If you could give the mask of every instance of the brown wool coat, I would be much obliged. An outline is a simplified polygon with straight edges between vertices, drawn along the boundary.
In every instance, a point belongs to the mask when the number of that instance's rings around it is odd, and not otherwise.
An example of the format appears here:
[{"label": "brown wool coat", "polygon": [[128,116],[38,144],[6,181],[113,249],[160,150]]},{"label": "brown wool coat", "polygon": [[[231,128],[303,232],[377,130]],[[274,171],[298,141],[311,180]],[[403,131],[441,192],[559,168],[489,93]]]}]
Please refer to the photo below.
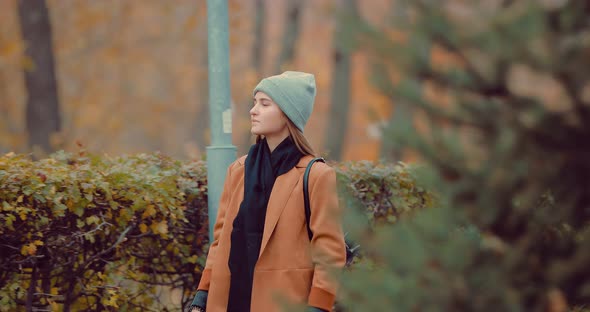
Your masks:
[{"label": "brown wool coat", "polygon": [[[333,277],[333,269],[344,267],[346,255],[337,196],[335,170],[323,163],[315,163],[311,171],[309,181],[310,204],[312,212],[310,220],[310,225],[314,235],[310,245],[305,219],[303,192],[303,173],[312,156],[304,156],[294,168],[277,178],[268,203],[261,248],[258,261],[255,267],[252,292],[251,311],[280,311],[280,304],[276,303],[276,298],[285,298],[294,302],[303,303],[330,311],[334,302],[337,289],[337,284]],[[231,240],[232,224],[243,198],[244,182],[244,163],[246,155],[229,165],[214,230],[214,240],[210,247],[206,263],[198,289],[208,291],[207,312],[225,312],[228,301],[230,278],[228,263]]]}]

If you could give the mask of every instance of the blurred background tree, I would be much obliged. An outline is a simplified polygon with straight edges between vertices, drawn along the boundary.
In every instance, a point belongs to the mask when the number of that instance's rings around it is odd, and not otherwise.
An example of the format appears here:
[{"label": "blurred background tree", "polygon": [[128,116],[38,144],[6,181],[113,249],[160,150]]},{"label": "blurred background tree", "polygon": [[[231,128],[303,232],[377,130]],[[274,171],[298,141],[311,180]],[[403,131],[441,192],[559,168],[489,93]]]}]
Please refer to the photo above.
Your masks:
[{"label": "blurred background tree", "polygon": [[[42,131],[43,135],[50,136],[51,148],[76,151],[78,141],[90,151],[105,152],[111,155],[158,151],[181,159],[202,158],[209,141],[208,110],[206,1],[179,0],[171,2],[157,0],[88,2],[73,0],[46,0],[47,31],[51,30],[53,37],[42,36],[46,46],[52,45],[52,50],[33,49],[37,53],[52,53],[54,61],[55,97],[43,96],[45,100],[56,98],[59,104],[59,125],[59,131]],[[346,12],[350,3],[357,2],[358,14],[375,24],[383,22],[390,0],[355,1],[325,0],[229,0],[231,91],[232,96],[234,141],[239,154],[246,153],[252,141],[248,111],[251,106],[251,91],[261,78],[291,69],[313,72],[317,77],[318,92],[314,113],[306,128],[311,144],[322,154],[345,160],[379,159],[380,137],[374,126],[389,118],[391,102],[368,83],[367,52],[358,50],[347,56],[349,46],[341,44],[336,33],[348,26],[339,21],[342,12]],[[32,59],[29,49],[43,41],[27,39],[21,28],[18,0],[0,1],[0,152],[30,152],[28,138],[32,133],[26,122],[27,99],[41,96],[41,92],[28,89],[25,76],[45,73],[41,61]],[[329,140],[328,128],[338,130]],[[46,114],[45,123],[55,119]],[[40,122],[34,124],[39,130],[44,123]]]},{"label": "blurred background tree", "polygon": [[363,245],[370,257],[361,267],[346,273],[343,300],[352,311],[395,311],[566,311],[568,307],[588,305],[590,298],[590,104],[590,4],[586,1],[417,1],[397,1],[391,9],[390,26],[380,28],[358,19],[355,35],[358,45],[371,52],[375,85],[398,105],[391,120],[384,129],[386,138],[426,164],[418,178],[429,189],[437,190],[440,196],[437,208],[422,211],[392,226],[376,227],[368,235],[362,227],[355,232],[371,237]]},{"label": "blurred background tree", "polygon": [[343,147],[346,133],[346,126],[348,122],[350,102],[351,70],[351,61],[352,47],[347,39],[348,32],[346,27],[350,25],[344,17],[347,16],[358,16],[358,6],[355,0],[348,0],[344,1],[340,1],[340,12],[343,16],[337,21],[335,37],[333,43],[333,77],[331,89],[332,93],[331,101],[332,101],[329,114],[331,116],[326,124],[326,135],[327,139],[326,143],[330,158],[337,160],[342,160]]},{"label": "blurred background tree", "polygon": [[25,74],[25,84],[27,92],[26,111],[26,127],[28,134],[28,146],[32,149],[39,149],[44,153],[52,152],[54,148],[50,140],[53,135],[60,131],[61,126],[60,109],[55,72],[52,40],[53,36],[47,8],[46,1],[24,0],[19,2],[18,12],[21,32],[25,46],[24,64]]}]

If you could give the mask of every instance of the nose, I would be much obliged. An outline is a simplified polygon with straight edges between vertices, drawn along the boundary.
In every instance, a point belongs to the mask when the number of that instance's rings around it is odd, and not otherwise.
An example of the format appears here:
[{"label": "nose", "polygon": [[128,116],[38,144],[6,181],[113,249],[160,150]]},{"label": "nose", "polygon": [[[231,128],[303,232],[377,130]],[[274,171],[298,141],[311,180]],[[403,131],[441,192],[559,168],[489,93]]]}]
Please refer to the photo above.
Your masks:
[{"label": "nose", "polygon": [[254,105],[250,110],[249,112],[252,117],[254,115],[257,114],[256,105]]}]

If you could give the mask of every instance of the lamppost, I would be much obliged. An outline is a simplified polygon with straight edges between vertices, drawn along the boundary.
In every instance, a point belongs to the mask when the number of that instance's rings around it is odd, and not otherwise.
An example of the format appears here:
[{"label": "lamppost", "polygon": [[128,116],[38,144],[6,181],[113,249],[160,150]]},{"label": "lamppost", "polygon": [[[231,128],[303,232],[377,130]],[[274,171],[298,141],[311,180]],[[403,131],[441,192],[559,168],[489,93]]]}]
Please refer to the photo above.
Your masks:
[{"label": "lamppost", "polygon": [[209,218],[209,234],[210,242],[213,242],[213,229],[218,210],[219,200],[223,186],[227,167],[236,159],[236,148],[231,142],[232,124],[232,113],[230,105],[230,91],[228,11],[227,0],[207,0],[208,56],[209,102],[210,107],[211,145],[207,147],[208,210]]}]

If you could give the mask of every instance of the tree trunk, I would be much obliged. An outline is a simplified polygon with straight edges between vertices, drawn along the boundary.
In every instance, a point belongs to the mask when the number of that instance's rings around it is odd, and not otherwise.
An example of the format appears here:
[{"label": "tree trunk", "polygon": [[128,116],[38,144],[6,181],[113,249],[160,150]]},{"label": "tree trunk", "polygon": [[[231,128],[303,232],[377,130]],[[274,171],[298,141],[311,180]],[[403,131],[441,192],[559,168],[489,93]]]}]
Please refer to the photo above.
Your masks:
[{"label": "tree trunk", "polygon": [[[337,161],[342,159],[343,147],[346,135],[350,105],[351,73],[350,48],[342,41],[346,39],[345,21],[339,21],[337,24],[333,41],[334,50],[333,57],[333,66],[331,96],[331,107],[327,124],[326,143],[325,145],[331,159]],[[356,15],[358,11],[354,0],[346,0],[340,3],[343,10],[350,10],[349,14]]]},{"label": "tree trunk", "polygon": [[266,11],[265,8],[264,0],[256,0],[255,9],[255,35],[253,49],[253,67],[257,72],[258,78],[261,78],[262,72],[263,43],[264,41],[264,23]]},{"label": "tree trunk", "polygon": [[275,66],[273,74],[277,74],[281,73],[283,64],[289,63],[293,61],[295,52],[295,44],[299,33],[300,27],[301,13],[301,9],[303,1],[297,0],[291,0],[288,4],[288,10],[287,23],[283,38],[282,47],[281,52]]},{"label": "tree trunk", "polygon": [[29,66],[25,68],[25,84],[28,94],[26,108],[26,126],[29,138],[28,144],[32,148],[40,148],[44,152],[52,152],[50,138],[52,134],[60,131],[61,124],[57,88],[57,83],[55,74],[51,24],[49,20],[49,14],[45,0],[19,0],[18,7],[22,36],[26,44],[25,54],[31,61]]}]

